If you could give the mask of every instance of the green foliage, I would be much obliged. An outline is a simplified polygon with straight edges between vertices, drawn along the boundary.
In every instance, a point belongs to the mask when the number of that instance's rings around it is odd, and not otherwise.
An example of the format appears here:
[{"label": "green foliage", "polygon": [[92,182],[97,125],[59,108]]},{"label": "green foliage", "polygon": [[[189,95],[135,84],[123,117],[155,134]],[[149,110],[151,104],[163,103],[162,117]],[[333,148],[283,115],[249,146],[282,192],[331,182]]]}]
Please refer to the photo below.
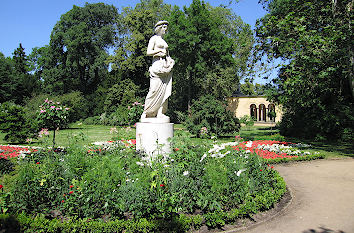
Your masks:
[{"label": "green foliage", "polygon": [[37,117],[38,106],[41,106],[46,99],[54,99],[69,108],[70,108],[67,118],[67,122],[74,122],[87,117],[89,109],[89,103],[81,93],[77,91],[57,96],[53,95],[43,94],[37,95],[28,100],[25,107],[28,111],[29,116],[33,118]]},{"label": "green foliage", "polygon": [[38,124],[36,120],[32,118],[28,118],[25,109],[19,105],[14,104],[12,103],[6,102],[1,104],[0,105],[0,128],[2,132],[6,133],[5,137],[4,139],[8,141],[24,143],[28,138],[37,138],[36,133],[39,129]]},{"label": "green foliage", "polygon": [[10,57],[6,58],[4,56],[1,52],[0,55],[0,81],[1,85],[0,94],[0,103],[4,102],[9,101],[13,102],[17,104],[22,104],[26,98],[30,97],[31,94],[39,90],[39,82],[33,75],[26,73],[29,71],[27,57],[21,44],[14,52],[14,55],[12,59]]},{"label": "green foliage", "polygon": [[86,123],[84,124],[90,124],[101,125],[99,124],[114,126],[128,126],[133,125],[140,120],[141,115],[143,111],[143,106],[138,102],[134,102],[133,104],[127,107],[125,106],[118,106],[114,109],[116,110],[110,114],[104,113],[100,115],[100,116],[87,118],[84,122]]},{"label": "green foliage", "polygon": [[271,94],[272,99],[283,105],[285,112],[280,128],[282,135],[297,136],[308,138],[339,139],[346,128],[352,128],[354,111],[353,64],[353,32],[351,28],[352,14],[352,2],[348,0],[339,2],[335,1],[322,1],[318,0],[310,2],[301,0],[291,1],[277,0],[275,1],[263,1],[269,12],[266,16],[259,20],[256,31],[257,33],[260,55],[267,54],[269,59],[280,58],[287,60],[287,64],[283,66],[274,82],[274,90]]},{"label": "green foliage", "polygon": [[149,83],[148,78],[148,69],[151,64],[151,58],[145,55],[149,39],[154,34],[153,30],[154,25],[160,20],[167,19],[170,13],[170,5],[164,4],[162,0],[142,0],[134,8],[130,7],[123,8],[122,17],[119,26],[121,30],[119,37],[119,43],[116,47],[115,54],[109,57],[108,62],[112,63],[112,69],[115,71],[120,70],[122,77],[127,78],[131,80],[145,91],[147,91]]},{"label": "green foliage", "polygon": [[127,108],[131,103],[136,101],[137,99],[137,92],[139,87],[134,84],[132,80],[128,79],[125,79],[114,85],[108,90],[106,98],[104,102],[104,108],[105,112],[109,114],[113,112],[115,112],[116,108],[119,106]]},{"label": "green foliage", "polygon": [[242,123],[246,125],[248,127],[250,127],[254,125],[254,121],[255,121],[253,118],[253,117],[246,115],[240,118],[240,123]]},{"label": "green foliage", "polygon": [[97,88],[98,84],[108,76],[108,65],[104,62],[108,56],[107,49],[113,45],[114,40],[117,27],[116,22],[119,16],[116,8],[112,5],[107,5],[103,3],[87,4],[83,7],[74,6],[70,11],[62,15],[60,19],[52,30],[50,42],[48,49],[44,54],[46,55],[44,69],[42,75],[47,91],[57,94],[61,94],[68,93],[72,91],[80,91],[85,95],[93,93]]},{"label": "green foliage", "polygon": [[37,110],[37,117],[36,119],[39,125],[42,130],[44,128],[53,130],[53,147],[55,146],[55,142],[56,132],[57,129],[66,127],[68,123],[69,108],[68,108],[59,103],[61,102],[55,102],[51,100],[46,99],[42,105],[40,106],[40,110]]},{"label": "green foliage", "polygon": [[156,161],[148,164],[137,155],[134,150],[118,144],[99,150],[90,150],[74,147],[69,148],[63,153],[48,152],[43,150],[20,159],[11,180],[9,202],[9,215],[1,215],[0,222],[4,229],[10,228],[10,223],[14,223],[10,216],[14,216],[22,232],[38,231],[49,232],[93,231],[108,232],[113,228],[117,231],[149,232],[154,231],[187,231],[191,228],[198,229],[204,221],[208,227],[220,227],[239,218],[273,206],[285,192],[285,183],[275,170],[270,169],[257,155],[237,151],[230,148],[223,149],[217,154],[209,153],[210,143],[193,143],[186,133],[181,132],[172,143],[177,149],[166,162]]},{"label": "green foliage", "polygon": [[182,12],[177,6],[172,11],[169,21],[169,33],[165,36],[171,52],[171,56],[176,60],[176,64],[174,68],[174,74],[173,105],[176,110],[185,111],[191,104],[193,100],[197,99],[205,93],[209,93],[219,99],[229,96],[235,90],[239,80],[246,68],[247,59],[253,43],[253,37],[249,25],[242,22],[241,18],[233,14],[230,9],[219,7],[214,8],[203,1],[194,0],[189,7],[185,7]]},{"label": "green foliage", "polygon": [[[193,134],[200,136],[204,134],[208,134],[210,136],[214,134],[218,136],[225,134],[232,134],[239,131],[240,126],[239,121],[231,112],[226,109],[226,103],[216,99],[210,95],[207,95],[200,98],[192,104],[190,112],[190,117],[188,117],[186,121],[186,125],[189,131]],[[207,132],[206,133],[204,127],[205,127]]]},{"label": "green foliage", "polygon": [[62,128],[66,126],[68,122],[68,114],[69,108],[63,105],[59,102],[54,102],[56,101],[46,99],[42,104],[37,112],[38,113],[37,118],[39,125],[43,128],[47,128],[52,130],[56,130],[58,128]]},{"label": "green foliage", "polygon": [[0,81],[1,85],[0,92],[0,103],[2,103],[8,101],[14,101],[14,95],[16,88],[16,84],[13,76],[12,75],[12,62],[10,58],[5,58],[4,54],[0,52]]},{"label": "green foliage", "polygon": [[7,174],[14,170],[14,166],[13,162],[8,159],[2,158],[0,158],[0,176],[4,175],[2,174]]}]

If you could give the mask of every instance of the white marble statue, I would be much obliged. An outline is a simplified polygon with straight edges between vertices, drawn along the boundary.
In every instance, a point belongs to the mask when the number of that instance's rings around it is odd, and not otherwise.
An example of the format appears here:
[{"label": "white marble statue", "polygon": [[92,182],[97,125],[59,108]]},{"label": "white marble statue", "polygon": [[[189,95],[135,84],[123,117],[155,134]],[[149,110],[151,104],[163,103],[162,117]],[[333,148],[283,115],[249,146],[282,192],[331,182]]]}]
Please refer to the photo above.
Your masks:
[{"label": "white marble statue", "polygon": [[150,78],[150,84],[149,91],[146,97],[144,111],[141,117],[141,122],[148,122],[149,118],[157,118],[169,122],[169,117],[165,115],[167,108],[168,102],[168,98],[171,94],[172,88],[172,69],[175,63],[173,59],[169,55],[168,49],[168,45],[163,37],[167,31],[168,21],[158,21],[155,26],[155,35],[150,38],[147,50],[147,55],[153,57],[152,64],[149,68]]}]

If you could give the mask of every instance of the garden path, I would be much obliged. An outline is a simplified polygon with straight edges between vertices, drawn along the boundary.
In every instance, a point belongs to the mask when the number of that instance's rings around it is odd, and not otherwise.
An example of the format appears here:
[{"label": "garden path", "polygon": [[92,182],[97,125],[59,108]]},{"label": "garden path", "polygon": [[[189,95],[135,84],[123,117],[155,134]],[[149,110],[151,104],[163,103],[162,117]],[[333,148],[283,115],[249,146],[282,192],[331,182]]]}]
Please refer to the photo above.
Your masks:
[{"label": "garden path", "polygon": [[283,213],[273,219],[240,232],[249,233],[354,233],[354,159],[333,159],[331,160],[321,160],[306,162],[287,164],[276,165],[275,167],[284,178],[293,195],[293,199],[291,203]]}]

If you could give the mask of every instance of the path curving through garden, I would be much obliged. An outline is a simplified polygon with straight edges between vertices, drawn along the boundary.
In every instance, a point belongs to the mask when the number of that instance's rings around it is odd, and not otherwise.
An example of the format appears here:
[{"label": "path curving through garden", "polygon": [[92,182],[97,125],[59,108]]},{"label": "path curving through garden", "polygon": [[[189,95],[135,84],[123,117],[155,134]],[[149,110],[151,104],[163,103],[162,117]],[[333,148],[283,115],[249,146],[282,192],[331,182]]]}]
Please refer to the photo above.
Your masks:
[{"label": "path curving through garden", "polygon": [[321,160],[306,162],[277,165],[275,167],[284,178],[293,195],[292,201],[286,209],[280,214],[272,219],[240,231],[232,230],[227,232],[260,233],[354,233],[354,159],[332,159],[330,160]]}]

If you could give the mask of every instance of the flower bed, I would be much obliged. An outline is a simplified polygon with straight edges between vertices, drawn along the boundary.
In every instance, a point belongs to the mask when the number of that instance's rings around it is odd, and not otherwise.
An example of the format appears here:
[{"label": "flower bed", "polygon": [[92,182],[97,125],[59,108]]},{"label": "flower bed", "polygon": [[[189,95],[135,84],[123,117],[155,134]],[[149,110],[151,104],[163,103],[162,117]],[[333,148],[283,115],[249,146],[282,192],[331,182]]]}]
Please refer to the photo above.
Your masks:
[{"label": "flower bed", "polygon": [[234,150],[241,151],[245,151],[248,153],[254,153],[262,158],[267,160],[271,160],[277,162],[293,160],[304,160],[311,159],[322,158],[324,157],[317,152],[313,153],[313,154],[308,151],[299,150],[302,148],[307,148],[311,146],[304,144],[297,144],[289,142],[285,142],[269,140],[258,140],[254,141],[247,141],[239,143],[237,146],[233,146]]},{"label": "flower bed", "polygon": [[30,147],[22,146],[0,145],[0,158],[8,159],[11,158],[17,157],[24,154],[29,153],[36,151],[38,150]]},{"label": "flower bed", "polygon": [[[215,146],[211,149],[208,141],[195,143],[187,140],[173,141],[175,150],[168,158],[162,158],[150,163],[144,160],[141,154],[137,153],[134,148],[135,141],[96,143],[97,148],[101,148],[100,156],[89,156],[86,148],[75,147],[67,149],[65,153],[53,153],[53,151],[41,150],[17,161],[17,165],[12,178],[3,182],[5,191],[8,195],[7,205],[9,216],[14,216],[23,229],[33,232],[69,232],[73,231],[90,232],[91,226],[101,232],[112,232],[104,229],[112,224],[119,231],[150,232],[161,231],[170,232],[197,229],[203,224],[213,228],[220,227],[235,220],[272,207],[281,197],[285,191],[285,183],[276,171],[267,165],[256,155],[230,149],[235,143],[224,144],[221,148],[230,152],[220,152]],[[43,216],[49,220],[37,219],[33,216]]]}]

